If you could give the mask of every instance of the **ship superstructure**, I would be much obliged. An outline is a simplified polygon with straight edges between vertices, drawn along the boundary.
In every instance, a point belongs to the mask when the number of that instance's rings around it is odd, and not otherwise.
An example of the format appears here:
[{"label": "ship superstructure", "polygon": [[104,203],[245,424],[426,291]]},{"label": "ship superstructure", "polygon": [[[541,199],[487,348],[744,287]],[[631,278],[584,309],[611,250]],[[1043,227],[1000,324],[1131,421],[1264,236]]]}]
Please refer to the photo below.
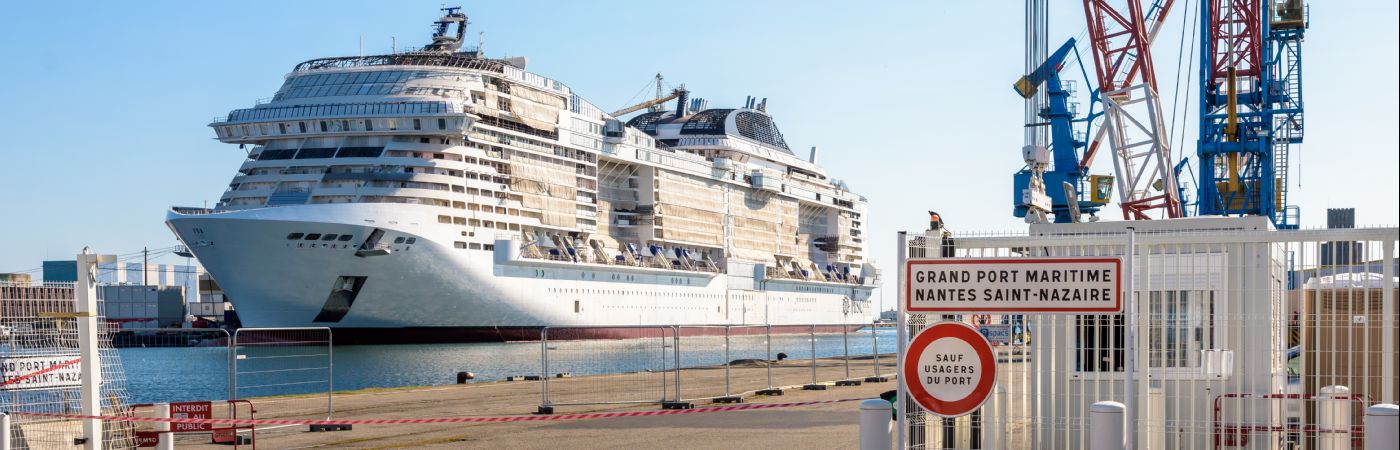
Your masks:
[{"label": "ship superstructure", "polygon": [[[456,8],[446,8],[428,47],[385,55],[315,59],[297,65],[270,101],[234,111],[212,124],[219,140],[247,149],[247,158],[214,209],[173,208],[166,221],[219,282],[246,326],[328,326],[347,329],[408,330],[415,340],[530,338],[530,328],[545,325],[753,324],[869,324],[877,271],[864,258],[865,199],[828,177],[816,163],[816,148],[806,160],[794,155],[763,104],[750,100],[742,108],[712,109],[683,92],[673,110],[650,111],[624,121],[602,111],[559,82],[525,70],[525,58],[493,59],[461,46],[467,18]],[[419,328],[441,329],[444,333],[420,333]]]}]

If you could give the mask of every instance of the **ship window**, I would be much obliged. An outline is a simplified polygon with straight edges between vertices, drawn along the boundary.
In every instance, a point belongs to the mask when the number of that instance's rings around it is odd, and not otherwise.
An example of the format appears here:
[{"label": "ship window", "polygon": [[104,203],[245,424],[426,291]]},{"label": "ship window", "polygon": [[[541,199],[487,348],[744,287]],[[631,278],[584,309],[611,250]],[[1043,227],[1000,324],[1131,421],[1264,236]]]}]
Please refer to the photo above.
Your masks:
[{"label": "ship window", "polygon": [[295,159],[305,159],[328,158],[332,157],[336,152],[336,148],[304,148],[299,151],[295,157]]},{"label": "ship window", "polygon": [[412,237],[409,238],[408,237],[405,243],[408,244],[415,244],[416,242],[416,238]]},{"label": "ship window", "polygon": [[494,250],[494,244],[483,244],[483,249],[486,250]]},{"label": "ship window", "polygon": [[340,241],[349,241],[353,239],[353,235],[347,234],[343,235],[340,235],[338,239]]},{"label": "ship window", "polygon": [[326,241],[331,241],[335,240],[338,236],[338,234],[326,234],[319,240]]},{"label": "ship window", "polygon": [[400,244],[404,243],[405,239],[405,238],[401,236],[394,239],[396,240],[392,241],[396,244]]},{"label": "ship window", "polygon": [[420,119],[415,118],[414,120],[413,118],[413,129],[416,130],[421,130],[421,124]]},{"label": "ship window", "polygon": [[471,250],[480,250],[481,248],[481,244],[477,243],[471,243],[469,246]]},{"label": "ship window", "polygon": [[445,118],[439,118],[438,121],[438,129],[446,129],[447,127]]},{"label": "ship window", "polygon": [[290,233],[287,237],[288,240],[295,240],[300,239],[305,235],[302,233],[297,232],[299,233]]},{"label": "ship window", "polygon": [[279,160],[292,159],[296,152],[296,149],[284,149],[280,150],[265,150],[260,153],[257,159],[261,161],[266,160]]},{"label": "ship window", "polygon": [[460,249],[467,249],[468,247],[466,243],[459,241],[454,241],[454,247]]},{"label": "ship window", "polygon": [[366,131],[373,131],[373,120],[364,120],[364,124]]},{"label": "ship window", "polygon": [[306,235],[304,239],[310,241],[319,239],[322,235],[318,233],[311,233]]},{"label": "ship window", "polygon": [[285,134],[287,133],[286,124],[284,123],[278,123],[279,133],[281,134]]},{"label": "ship window", "polygon": [[306,133],[307,132],[306,123],[304,122],[298,122],[299,127],[299,131],[302,133]]},{"label": "ship window", "polygon": [[320,121],[319,123],[319,127],[321,132],[327,132],[328,130],[328,125],[326,121]]}]

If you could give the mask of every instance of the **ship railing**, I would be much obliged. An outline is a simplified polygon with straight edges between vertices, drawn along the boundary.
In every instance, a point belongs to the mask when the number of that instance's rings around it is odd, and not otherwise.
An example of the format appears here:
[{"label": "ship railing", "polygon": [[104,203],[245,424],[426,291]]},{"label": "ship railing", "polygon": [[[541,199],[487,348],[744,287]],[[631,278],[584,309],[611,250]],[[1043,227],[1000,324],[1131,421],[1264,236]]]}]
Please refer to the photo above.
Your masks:
[{"label": "ship railing", "polygon": [[[537,412],[551,415],[558,406],[601,404],[656,404],[668,409],[694,408],[695,402],[736,403],[754,395],[781,395],[785,389],[817,390],[887,381],[894,370],[894,341],[873,326],[850,323],[786,325],[736,324],[651,326],[563,326],[543,327],[540,332],[540,382],[541,402]],[[713,375],[718,368],[724,371],[722,383]]]}]

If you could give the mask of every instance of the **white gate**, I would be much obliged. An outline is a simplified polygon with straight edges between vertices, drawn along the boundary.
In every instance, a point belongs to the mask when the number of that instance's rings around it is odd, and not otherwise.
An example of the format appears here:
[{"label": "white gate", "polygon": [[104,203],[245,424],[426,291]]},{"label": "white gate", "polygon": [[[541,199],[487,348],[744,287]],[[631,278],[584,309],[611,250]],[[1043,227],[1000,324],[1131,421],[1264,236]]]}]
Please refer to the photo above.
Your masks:
[{"label": "white gate", "polygon": [[[1027,337],[998,347],[998,381],[992,397],[977,414],[951,420],[934,417],[905,401],[907,423],[901,432],[909,448],[1087,448],[1089,405],[1101,401],[1119,401],[1129,406],[1131,448],[1156,449],[1273,448],[1351,448],[1363,439],[1362,412],[1370,404],[1397,402],[1397,374],[1396,246],[1400,231],[1395,228],[1274,231],[1262,217],[1034,225],[1026,235],[986,235],[900,234],[899,246],[911,258],[1054,257],[1077,256],[1124,257],[1129,227],[1136,228],[1130,285],[1134,285],[1135,322],[1121,314],[1065,315],[993,315],[990,322],[1023,326]],[[912,314],[908,316],[907,337],[945,316]],[[1136,375],[1128,386],[1125,376],[1129,353],[1136,358]],[[1135,323],[1136,346],[1129,347],[1125,323]],[[970,321],[972,317],[946,316],[950,319]]]}]

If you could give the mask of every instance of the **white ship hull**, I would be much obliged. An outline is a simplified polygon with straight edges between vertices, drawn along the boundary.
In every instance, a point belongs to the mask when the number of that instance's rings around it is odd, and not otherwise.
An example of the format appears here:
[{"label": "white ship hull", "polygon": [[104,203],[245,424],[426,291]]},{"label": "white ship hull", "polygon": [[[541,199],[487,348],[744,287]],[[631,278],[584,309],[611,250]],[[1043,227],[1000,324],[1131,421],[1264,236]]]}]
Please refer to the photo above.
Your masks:
[{"label": "white ship hull", "polygon": [[[546,326],[618,326],[700,324],[870,324],[872,286],[788,280],[753,281],[751,277],[625,266],[503,258],[504,252],[455,248],[451,243],[458,228],[435,223],[431,207],[421,205],[350,203],[289,206],[192,215],[170,213],[166,221],[219,283],[245,327],[327,327],[358,330],[433,329],[513,329]],[[339,316],[327,317],[328,296],[342,277],[365,277],[357,293]],[[397,237],[413,238],[414,244],[390,244],[388,255],[356,256],[358,242],[377,228],[386,231],[385,243]],[[353,234],[355,241],[287,240],[291,233]],[[460,339],[510,339],[506,336],[467,332],[458,334]]]}]

